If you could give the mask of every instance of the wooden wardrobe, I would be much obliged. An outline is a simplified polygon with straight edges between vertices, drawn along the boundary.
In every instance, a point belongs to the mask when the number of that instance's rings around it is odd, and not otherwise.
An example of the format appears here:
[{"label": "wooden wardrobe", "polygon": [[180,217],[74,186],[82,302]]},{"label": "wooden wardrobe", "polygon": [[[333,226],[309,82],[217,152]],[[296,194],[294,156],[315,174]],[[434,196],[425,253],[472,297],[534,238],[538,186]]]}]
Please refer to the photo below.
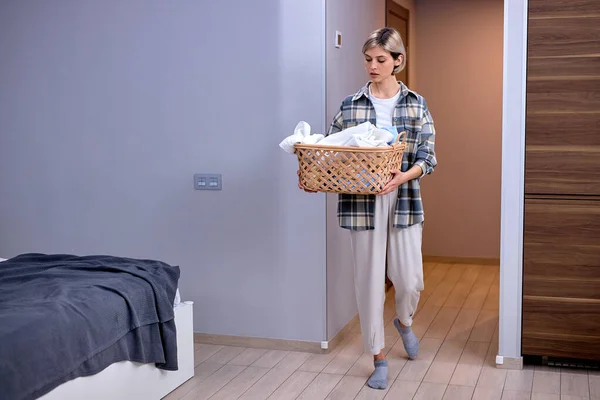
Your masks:
[{"label": "wooden wardrobe", "polygon": [[525,185],[523,320],[522,355],[600,360],[600,0],[529,0]]}]

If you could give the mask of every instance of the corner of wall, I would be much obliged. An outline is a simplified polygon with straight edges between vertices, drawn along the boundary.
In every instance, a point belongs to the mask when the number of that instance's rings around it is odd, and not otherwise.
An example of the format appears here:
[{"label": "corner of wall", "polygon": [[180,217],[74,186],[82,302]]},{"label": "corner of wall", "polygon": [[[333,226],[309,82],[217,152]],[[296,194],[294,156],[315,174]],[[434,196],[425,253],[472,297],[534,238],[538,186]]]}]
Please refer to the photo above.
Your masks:
[{"label": "corner of wall", "polygon": [[[325,9],[326,79],[326,129],[329,121],[333,118],[343,98],[359,89],[367,78],[360,52],[363,42],[370,32],[383,26],[385,21],[385,0],[376,0],[368,2],[361,0],[327,0]],[[339,228],[336,215],[337,205],[337,195],[328,194],[326,207],[327,275],[327,340],[331,339],[356,316],[357,310],[349,249],[349,236],[346,230]],[[341,31],[343,36],[341,48],[334,48],[335,31]]]}]

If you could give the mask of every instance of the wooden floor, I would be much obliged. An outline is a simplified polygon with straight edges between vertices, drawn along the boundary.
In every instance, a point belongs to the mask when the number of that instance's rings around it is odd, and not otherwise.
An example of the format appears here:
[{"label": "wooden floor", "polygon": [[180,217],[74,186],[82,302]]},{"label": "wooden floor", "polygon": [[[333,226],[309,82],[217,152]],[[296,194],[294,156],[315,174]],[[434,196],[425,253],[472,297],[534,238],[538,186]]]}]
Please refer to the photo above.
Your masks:
[{"label": "wooden floor", "polygon": [[430,263],[424,266],[425,286],[413,326],[414,331],[421,340],[421,351],[417,360],[408,361],[399,336],[392,323],[394,317],[393,288],[389,293],[384,313],[386,325],[386,347],[390,369],[388,390],[383,391],[370,389],[365,384],[373,368],[371,356],[363,353],[359,326],[354,326],[352,335],[334,351],[326,355],[197,344],[195,354],[195,377],[164,398],[166,400],[269,399],[273,400],[292,399],[316,400],[321,399],[417,399],[421,400],[464,399],[498,400],[502,399],[561,400],[600,399],[600,372],[536,367],[526,367],[521,372],[495,369],[498,338],[499,275],[497,266],[436,264]]}]

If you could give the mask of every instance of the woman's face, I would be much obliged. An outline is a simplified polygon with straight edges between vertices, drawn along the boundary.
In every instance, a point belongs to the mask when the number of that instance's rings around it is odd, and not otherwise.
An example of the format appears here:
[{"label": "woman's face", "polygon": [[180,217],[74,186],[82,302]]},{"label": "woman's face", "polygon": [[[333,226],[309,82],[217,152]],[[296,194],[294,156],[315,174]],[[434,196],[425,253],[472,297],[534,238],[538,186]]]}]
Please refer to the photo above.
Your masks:
[{"label": "woman's face", "polygon": [[373,82],[379,82],[392,76],[392,72],[396,66],[400,65],[402,55],[395,61],[390,53],[378,46],[366,51],[364,55],[365,59],[365,66],[368,74]]}]

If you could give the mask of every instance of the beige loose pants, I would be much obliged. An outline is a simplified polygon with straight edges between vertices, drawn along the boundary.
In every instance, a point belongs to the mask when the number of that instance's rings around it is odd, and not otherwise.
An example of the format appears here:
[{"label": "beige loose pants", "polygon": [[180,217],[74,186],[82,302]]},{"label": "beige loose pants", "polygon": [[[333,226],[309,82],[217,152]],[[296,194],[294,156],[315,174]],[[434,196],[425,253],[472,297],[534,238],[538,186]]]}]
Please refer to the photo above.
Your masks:
[{"label": "beige loose pants", "polygon": [[397,316],[403,325],[411,327],[419,300],[420,292],[424,289],[422,255],[422,223],[405,228],[393,228],[393,218],[397,197],[397,191],[375,198],[374,230],[350,231],[353,256],[355,285],[363,342],[365,351],[374,355],[379,353],[385,346],[383,311],[385,298],[386,253],[387,257],[388,275],[394,286],[396,294],[395,303]]}]

